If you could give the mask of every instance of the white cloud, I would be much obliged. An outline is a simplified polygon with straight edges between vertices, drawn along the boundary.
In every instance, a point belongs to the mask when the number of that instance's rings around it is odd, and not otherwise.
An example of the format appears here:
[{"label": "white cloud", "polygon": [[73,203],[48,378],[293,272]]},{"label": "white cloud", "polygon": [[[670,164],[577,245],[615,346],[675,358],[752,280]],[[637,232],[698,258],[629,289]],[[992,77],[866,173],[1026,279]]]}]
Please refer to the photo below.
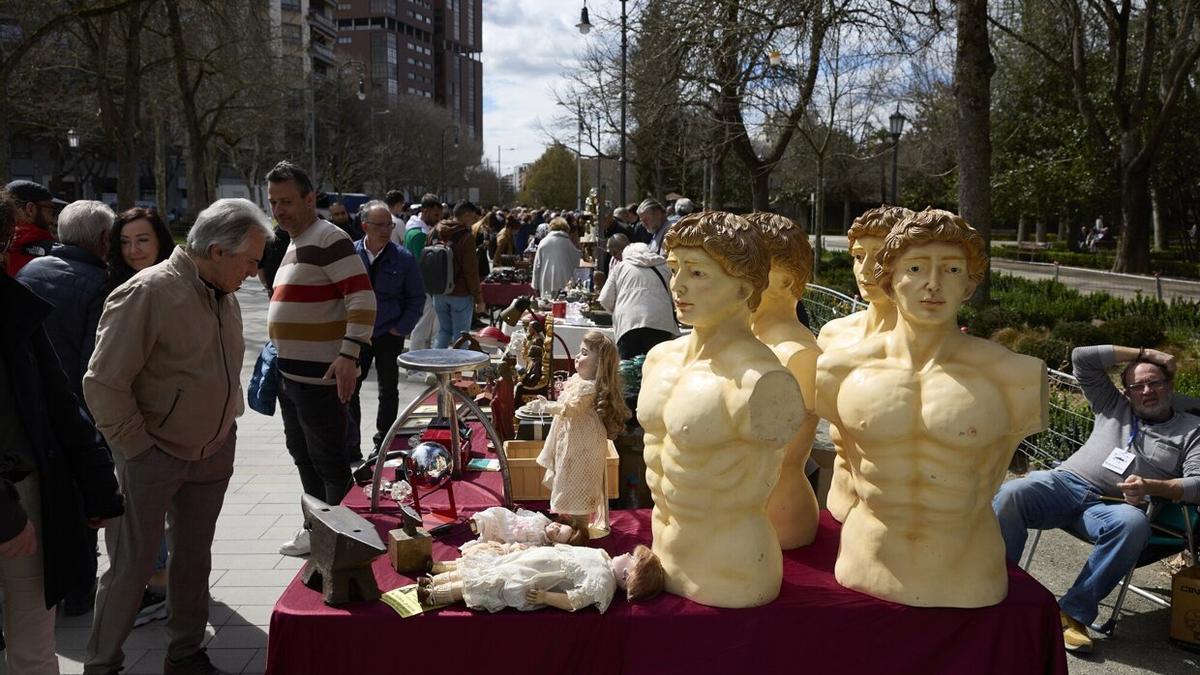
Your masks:
[{"label": "white cloud", "polygon": [[[485,154],[494,164],[498,145],[505,148],[502,154],[503,169],[508,172],[514,164],[532,162],[542,153],[549,141],[545,130],[561,112],[556,109],[553,89],[563,85],[563,72],[573,65],[586,44],[584,40],[597,39],[597,30],[585,39],[576,29],[583,0],[483,0],[483,60],[484,130]],[[589,5],[594,24],[598,13],[619,11],[617,0],[594,0]]]}]

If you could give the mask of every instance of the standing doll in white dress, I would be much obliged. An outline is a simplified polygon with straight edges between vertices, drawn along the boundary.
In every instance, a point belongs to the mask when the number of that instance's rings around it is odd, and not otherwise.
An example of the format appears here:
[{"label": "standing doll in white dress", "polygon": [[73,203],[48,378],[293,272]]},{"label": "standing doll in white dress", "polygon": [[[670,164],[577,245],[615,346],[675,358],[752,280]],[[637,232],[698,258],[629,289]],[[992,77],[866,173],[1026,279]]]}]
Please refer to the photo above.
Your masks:
[{"label": "standing doll in white dress", "polygon": [[605,480],[605,466],[608,440],[618,435],[631,414],[624,401],[619,370],[619,357],[616,345],[600,332],[590,331],[585,335],[575,360],[576,374],[569,378],[558,400],[543,404],[543,411],[555,415],[546,442],[536,461],[546,469],[543,482],[550,490],[550,509],[575,529],[591,528],[593,538],[608,532],[608,514]]}]

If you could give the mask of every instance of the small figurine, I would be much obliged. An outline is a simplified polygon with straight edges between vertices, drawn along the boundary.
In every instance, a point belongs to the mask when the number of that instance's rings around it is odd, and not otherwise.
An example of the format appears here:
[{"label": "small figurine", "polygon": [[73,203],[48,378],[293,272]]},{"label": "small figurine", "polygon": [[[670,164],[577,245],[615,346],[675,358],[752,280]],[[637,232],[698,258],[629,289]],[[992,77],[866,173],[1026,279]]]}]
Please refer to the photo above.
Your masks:
[{"label": "small figurine", "polygon": [[608,529],[605,470],[608,439],[617,437],[631,414],[624,401],[619,372],[619,357],[616,345],[601,332],[591,331],[585,335],[575,360],[576,374],[568,379],[558,400],[539,404],[541,410],[554,416],[545,444],[536,461],[546,470],[542,483],[551,490],[550,508],[576,529],[586,529],[590,523],[601,537]]},{"label": "small figurine", "polygon": [[495,557],[465,556],[454,562],[452,570],[430,577],[423,577],[418,584],[418,599],[426,606],[464,602],[468,607],[496,612],[509,606],[525,611],[551,606],[571,612],[594,604],[601,613],[606,611],[617,587],[625,589],[629,601],[641,601],[655,597],[665,586],[665,573],[661,564],[649,548],[639,545],[631,552],[612,558],[602,549],[557,544],[552,547],[534,547]]}]

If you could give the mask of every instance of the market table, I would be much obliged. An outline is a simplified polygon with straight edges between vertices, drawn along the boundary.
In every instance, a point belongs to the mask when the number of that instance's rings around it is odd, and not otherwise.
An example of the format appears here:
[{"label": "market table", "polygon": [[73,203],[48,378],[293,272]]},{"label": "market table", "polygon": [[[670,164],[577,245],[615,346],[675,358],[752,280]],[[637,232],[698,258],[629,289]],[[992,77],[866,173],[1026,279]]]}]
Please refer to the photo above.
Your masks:
[{"label": "market table", "polygon": [[481,287],[481,293],[484,303],[488,306],[507,306],[518,297],[536,294],[533,288],[529,283],[496,283],[482,282]]},{"label": "market table", "polygon": [[[882,601],[841,587],[832,576],[840,525],[823,511],[815,543],[784,554],[784,578],[780,597],[764,607],[734,610],[705,607],[666,593],[646,603],[631,604],[618,596],[604,615],[589,608],[572,614],[557,610],[477,612],[458,605],[403,620],[384,603],[358,603],[335,608],[324,605],[320,595],[294,579],[277,602],[270,623],[266,673],[273,675],[397,672],[577,673],[696,673],[767,672],[930,673],[1067,673],[1055,597],[1026,573],[1009,564],[1009,596],[999,605],[983,609],[913,608]],[[613,554],[626,551],[639,543],[650,543],[649,510],[612,511],[612,535],[595,542]],[[495,504],[497,474],[477,474],[456,495],[461,508],[474,510]],[[393,513],[365,514],[367,503],[360,490],[353,490],[344,503],[365,515],[384,536],[399,523]],[[462,527],[434,544],[434,559],[452,559],[469,535]],[[413,581],[392,571],[383,555],[372,566],[384,591]]]}]

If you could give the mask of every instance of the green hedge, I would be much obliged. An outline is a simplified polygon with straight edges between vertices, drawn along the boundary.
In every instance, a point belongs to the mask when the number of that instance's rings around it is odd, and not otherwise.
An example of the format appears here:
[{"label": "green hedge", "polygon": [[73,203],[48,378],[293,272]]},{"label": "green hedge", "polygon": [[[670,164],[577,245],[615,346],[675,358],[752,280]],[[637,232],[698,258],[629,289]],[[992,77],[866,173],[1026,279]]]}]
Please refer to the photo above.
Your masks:
[{"label": "green hedge", "polygon": [[[1102,270],[1112,270],[1115,254],[1111,251],[1100,251],[1096,253],[1069,251],[1053,247],[1049,249],[1036,251],[1021,251],[1013,246],[993,245],[990,252],[993,257],[1013,260],[1050,263],[1057,262],[1063,265]],[[1175,253],[1151,253],[1151,269],[1161,273],[1165,276],[1181,278],[1200,278],[1200,264],[1180,259]]]}]

